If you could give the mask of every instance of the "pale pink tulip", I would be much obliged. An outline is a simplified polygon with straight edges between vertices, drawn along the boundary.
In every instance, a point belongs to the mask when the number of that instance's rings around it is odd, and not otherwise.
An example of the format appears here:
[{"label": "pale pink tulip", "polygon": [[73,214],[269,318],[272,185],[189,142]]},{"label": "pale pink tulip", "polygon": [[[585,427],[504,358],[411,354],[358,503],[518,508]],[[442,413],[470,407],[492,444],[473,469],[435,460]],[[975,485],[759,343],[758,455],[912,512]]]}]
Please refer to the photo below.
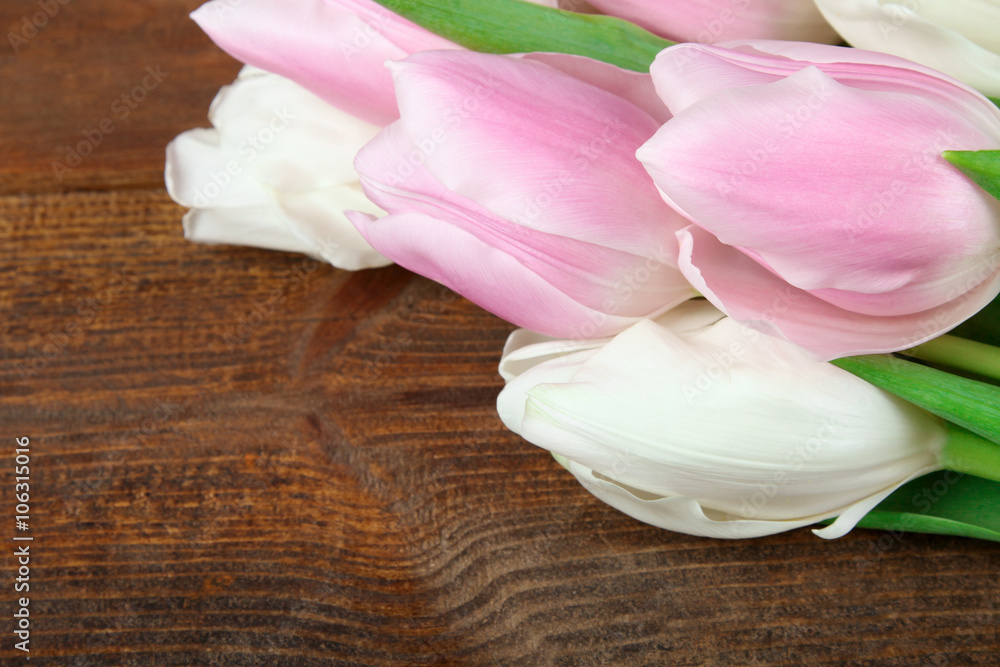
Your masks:
[{"label": "pale pink tulip", "polygon": [[[823,17],[812,0],[589,0],[589,4],[603,13],[626,19],[673,41],[711,43],[736,39],[776,39],[831,43],[838,40],[837,34]],[[569,9],[583,3],[563,0],[562,7]]]},{"label": "pale pink tulip", "polygon": [[940,334],[977,312],[1000,292],[1000,204],[940,156],[943,150],[1000,149],[1000,111],[982,95],[939,72],[892,56],[831,46],[774,42],[736,42],[723,46],[681,45],[662,51],[651,69],[657,90],[675,116],[637,153],[667,200],[694,223],[680,232],[680,269],[705,296],[733,318],[797,343],[822,359],[903,349]]},{"label": "pale pink tulip", "polygon": [[212,0],[190,15],[218,46],[237,59],[292,80],[338,108],[366,121],[384,126],[398,117],[390,74],[384,68],[385,61],[401,59],[414,52],[427,49],[458,48],[453,44],[402,18],[372,0],[316,0],[285,2],[273,0]]},{"label": "pale pink tulip", "polygon": [[[422,50],[460,48],[455,44],[399,16],[373,0],[211,0],[190,15],[218,46],[238,60],[292,80],[338,108],[368,122],[383,126],[398,118],[391,76],[384,64]],[[539,0],[538,4],[552,5],[556,0]]]},{"label": "pale pink tulip", "polygon": [[663,202],[633,152],[654,133],[665,116],[663,107],[650,108],[650,77],[577,57],[545,55],[536,60],[461,51],[422,52],[392,66],[401,117],[361,150],[355,163],[367,196],[390,214],[380,220],[360,213],[349,216],[371,245],[393,261],[446,285],[508,321],[548,334],[572,338],[606,335],[624,328],[639,318],[656,314],[694,295],[676,268],[676,231],[686,223]]}]

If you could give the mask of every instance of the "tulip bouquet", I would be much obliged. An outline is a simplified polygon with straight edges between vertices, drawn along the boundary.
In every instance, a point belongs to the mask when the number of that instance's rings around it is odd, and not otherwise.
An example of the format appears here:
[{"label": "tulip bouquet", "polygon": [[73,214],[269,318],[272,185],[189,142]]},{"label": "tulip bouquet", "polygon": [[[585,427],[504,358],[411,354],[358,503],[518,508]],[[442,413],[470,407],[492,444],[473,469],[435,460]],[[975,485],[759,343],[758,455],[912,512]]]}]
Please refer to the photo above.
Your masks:
[{"label": "tulip bouquet", "polygon": [[[515,325],[500,360],[499,416],[509,428],[548,451],[594,495],[635,518],[671,530],[713,537],[753,537],[820,523],[817,535],[836,538],[857,525],[1000,539],[1000,165],[1000,121],[997,44],[1000,10],[996,2],[973,3],[957,14],[926,1],[916,11],[888,3],[770,0],[755,3],[634,0],[530,3],[518,0],[213,0],[191,15],[219,46],[246,64],[238,79],[219,93],[208,114],[214,128],[186,131],[167,148],[166,184],[173,199],[191,209],[183,219],[188,239],[308,253],[349,271],[397,263],[441,283]],[[837,46],[838,33],[857,47]]]}]

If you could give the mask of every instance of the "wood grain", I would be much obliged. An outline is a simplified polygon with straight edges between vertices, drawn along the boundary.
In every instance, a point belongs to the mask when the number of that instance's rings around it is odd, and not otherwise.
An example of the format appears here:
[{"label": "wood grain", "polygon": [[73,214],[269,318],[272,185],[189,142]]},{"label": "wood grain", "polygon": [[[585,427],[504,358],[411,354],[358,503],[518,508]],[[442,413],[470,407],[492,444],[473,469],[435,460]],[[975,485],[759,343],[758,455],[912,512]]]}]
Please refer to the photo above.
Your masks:
[{"label": "wood grain", "polygon": [[[996,665],[1000,648],[1000,551],[995,544],[945,537],[857,531],[840,540],[825,542],[805,530],[751,541],[714,541],[651,529],[595,501],[545,453],[505,431],[495,415],[496,363],[509,326],[442,288],[396,267],[348,274],[286,253],[189,244],[180,235],[180,215],[159,184],[163,145],[179,131],[203,124],[207,103],[239,67],[212,47],[183,16],[198,3],[161,0],[129,4],[72,0],[21,51],[0,63],[5,93],[1,118],[0,423],[8,471],[15,437],[30,436],[32,444],[32,665]],[[93,123],[151,62],[172,73],[129,120],[61,183],[51,177],[52,155]],[[5,664],[22,664],[10,633],[16,560],[9,540],[4,551],[1,657]],[[35,3],[9,2],[0,6],[0,26],[16,26]],[[6,540],[14,536],[10,488],[2,493]],[[260,305],[277,289],[283,298],[268,311]]]}]

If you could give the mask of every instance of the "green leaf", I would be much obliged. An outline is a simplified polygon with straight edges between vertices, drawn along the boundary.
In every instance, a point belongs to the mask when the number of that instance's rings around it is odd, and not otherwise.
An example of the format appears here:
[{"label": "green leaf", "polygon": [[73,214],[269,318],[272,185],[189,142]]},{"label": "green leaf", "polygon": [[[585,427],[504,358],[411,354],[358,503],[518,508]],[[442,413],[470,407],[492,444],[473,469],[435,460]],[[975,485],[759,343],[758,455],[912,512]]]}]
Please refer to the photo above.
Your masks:
[{"label": "green leaf", "polygon": [[969,379],[900,359],[891,355],[867,355],[833,360],[833,364],[858,376],[877,386],[995,443],[1000,443],[1000,387]]},{"label": "green leaf", "polygon": [[1000,107],[1000,98],[988,96],[986,97],[997,106]]},{"label": "green leaf", "polygon": [[673,44],[626,21],[612,17],[568,12],[517,0],[376,0],[382,5],[421,26],[469,49],[490,53],[559,52],[586,56],[635,71],[646,72],[658,52]]},{"label": "green leaf", "polygon": [[902,486],[879,504],[857,524],[858,527],[894,531],[954,535],[996,541],[1000,541],[1000,483],[949,471],[942,471],[921,477]]},{"label": "green leaf", "polygon": [[943,151],[943,157],[960,170],[995,198],[1000,199],[1000,150],[982,150],[980,151]]}]

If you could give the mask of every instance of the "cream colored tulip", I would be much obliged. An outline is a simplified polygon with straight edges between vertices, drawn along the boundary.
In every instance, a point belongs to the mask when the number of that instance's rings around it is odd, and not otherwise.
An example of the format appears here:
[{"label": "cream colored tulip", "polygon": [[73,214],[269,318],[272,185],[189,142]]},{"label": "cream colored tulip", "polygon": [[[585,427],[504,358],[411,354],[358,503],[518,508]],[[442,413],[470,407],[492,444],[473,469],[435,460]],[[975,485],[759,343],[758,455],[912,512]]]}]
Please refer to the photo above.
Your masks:
[{"label": "cream colored tulip", "polygon": [[185,237],[198,242],[243,245],[309,254],[344,269],[362,269],[392,263],[369,245],[342,213],[346,210],[362,210],[377,216],[383,212],[364,196],[353,163],[356,152],[382,129],[336,108],[295,83],[280,76],[247,65],[234,83],[221,89],[208,112],[213,128],[187,130],[167,146],[165,180],[169,195],[177,202],[192,209],[183,218]]},{"label": "cream colored tulip", "polygon": [[591,493],[629,515],[662,528],[702,536],[735,538],[768,535],[838,517],[832,525],[816,533],[833,538],[848,532],[870,509],[906,481],[938,469],[947,434],[941,420],[830,364],[815,361],[796,346],[740,326],[700,299],[683,304],[657,319],[641,321],[614,338],[595,341],[561,341],[522,331],[512,334],[500,365],[507,385],[498,398],[498,412],[506,425],[529,441],[552,452]]}]

